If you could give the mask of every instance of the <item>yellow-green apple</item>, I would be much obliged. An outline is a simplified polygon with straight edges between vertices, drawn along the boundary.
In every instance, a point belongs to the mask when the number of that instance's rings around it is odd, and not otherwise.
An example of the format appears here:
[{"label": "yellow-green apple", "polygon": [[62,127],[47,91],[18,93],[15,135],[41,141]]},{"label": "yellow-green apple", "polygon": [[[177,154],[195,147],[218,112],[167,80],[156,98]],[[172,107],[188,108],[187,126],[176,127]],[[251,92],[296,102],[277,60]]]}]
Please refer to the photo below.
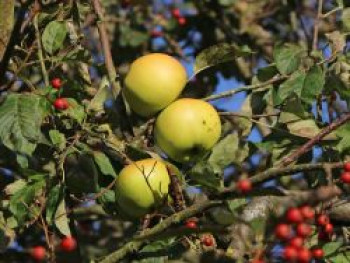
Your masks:
[{"label": "yellow-green apple", "polygon": [[213,147],[218,140],[221,134],[221,124],[219,115],[213,106],[207,102],[198,99],[184,98],[174,102],[161,112],[157,118],[154,132],[156,144],[173,160],[183,163],[197,160],[200,158]]}]

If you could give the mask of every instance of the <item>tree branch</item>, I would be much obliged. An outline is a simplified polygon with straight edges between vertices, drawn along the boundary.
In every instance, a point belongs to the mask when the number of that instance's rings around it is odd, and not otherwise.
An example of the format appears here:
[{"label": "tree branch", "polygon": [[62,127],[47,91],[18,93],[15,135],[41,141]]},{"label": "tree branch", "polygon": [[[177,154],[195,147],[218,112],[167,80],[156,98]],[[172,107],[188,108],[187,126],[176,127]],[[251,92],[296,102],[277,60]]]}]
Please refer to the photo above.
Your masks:
[{"label": "tree branch", "polygon": [[272,84],[285,79],[288,77],[286,76],[277,76],[267,81],[262,83],[254,84],[246,86],[239,88],[233,89],[217,94],[212,95],[205,98],[202,100],[209,101],[216,100],[222,98],[228,97],[233,95],[239,92],[248,91],[250,91],[256,89],[262,88],[264,87]]},{"label": "tree branch", "polygon": [[94,10],[97,16],[99,21],[97,21],[97,26],[99,33],[103,51],[105,59],[105,63],[108,75],[109,80],[112,86],[112,93],[115,99],[117,97],[120,92],[121,88],[119,83],[117,80],[117,73],[113,63],[111,51],[106,28],[103,20],[104,14],[103,16],[102,8],[101,4],[99,0],[93,0],[92,2]]},{"label": "tree branch", "polygon": [[313,39],[312,50],[315,51],[317,50],[318,43],[318,39],[319,27],[320,21],[322,17],[323,1],[324,0],[318,0],[318,9],[317,16],[315,20],[314,29]]},{"label": "tree branch", "polygon": [[[331,169],[340,168],[344,166],[343,162],[328,163],[319,163],[301,164],[288,167],[279,167],[271,168],[263,172],[257,174],[249,178],[253,184],[262,183],[275,178],[279,176],[297,173],[298,172],[310,171],[315,170],[323,170],[326,168]],[[237,194],[237,190],[236,185],[234,185],[224,189],[224,190],[220,192],[220,196],[226,198]]]},{"label": "tree branch", "polygon": [[118,262],[127,255],[127,254],[139,249],[146,241],[145,238],[153,236],[163,232],[167,229],[172,225],[180,222],[195,215],[208,209],[213,207],[222,205],[224,201],[206,201],[193,205],[180,212],[176,213],[165,219],[160,223],[153,227],[154,228],[144,230],[142,233],[136,236],[132,240],[128,242],[122,247],[109,255],[99,262],[101,263],[109,263]]},{"label": "tree branch", "polygon": [[315,137],[311,139],[298,149],[287,156],[280,161],[276,166],[284,167],[289,165],[299,158],[302,155],[310,150],[316,144],[322,140],[325,136],[329,134],[336,129],[350,120],[350,113],[346,113],[335,121],[319,132]]}]

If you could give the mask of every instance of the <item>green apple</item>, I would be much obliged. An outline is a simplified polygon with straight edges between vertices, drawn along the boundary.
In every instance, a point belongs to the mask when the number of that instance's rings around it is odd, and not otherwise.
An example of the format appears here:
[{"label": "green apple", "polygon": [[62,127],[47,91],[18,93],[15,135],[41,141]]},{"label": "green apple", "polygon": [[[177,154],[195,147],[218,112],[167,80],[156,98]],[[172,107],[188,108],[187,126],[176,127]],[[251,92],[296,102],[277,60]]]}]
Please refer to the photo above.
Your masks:
[{"label": "green apple", "polygon": [[181,93],[186,84],[187,78],[186,72],[183,66],[174,58],[168,55],[159,53],[152,53],[141,57],[134,61],[125,79],[125,87],[123,91],[126,99],[132,110],[141,116],[148,117],[153,115],[167,106],[177,98]]},{"label": "green apple", "polygon": [[160,113],[156,120],[154,133],[156,144],[173,160],[183,163],[197,160],[199,159],[214,146],[219,139],[221,134],[221,124],[219,115],[212,105],[204,101],[198,99],[184,98],[176,101],[171,104],[164,110]]},{"label": "green apple", "polygon": [[122,210],[120,212],[130,218],[138,218],[143,216],[152,211],[152,209],[162,205],[168,197],[168,190],[170,182],[168,171],[166,166],[162,161],[151,158],[135,162],[123,168],[118,176],[115,187],[117,207]]}]

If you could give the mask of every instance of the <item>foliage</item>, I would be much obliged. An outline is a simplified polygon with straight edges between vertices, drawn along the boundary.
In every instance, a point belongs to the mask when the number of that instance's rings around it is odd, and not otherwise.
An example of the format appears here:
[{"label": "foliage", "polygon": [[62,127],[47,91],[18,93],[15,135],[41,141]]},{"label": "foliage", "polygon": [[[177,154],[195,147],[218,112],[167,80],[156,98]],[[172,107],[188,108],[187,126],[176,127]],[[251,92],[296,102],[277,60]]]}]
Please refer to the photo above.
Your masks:
[{"label": "foliage", "polygon": [[[289,206],[309,203],[318,211],[332,214],[332,205],[344,206],[344,220],[337,218],[331,242],[323,243],[314,235],[308,243],[309,247],[322,246],[328,262],[349,262],[347,221],[350,212],[347,207],[349,189],[339,179],[343,161],[348,160],[350,151],[349,132],[350,73],[350,2],[329,0],[311,1],[239,1],[233,0],[203,1],[83,0],[11,1],[16,21],[9,32],[7,21],[0,22],[0,41],[6,44],[0,64],[0,250],[6,262],[28,262],[30,248],[37,245],[46,246],[48,262],[241,262],[261,257],[270,262],[271,258],[282,260],[273,253],[273,228]],[[211,102],[220,113],[223,133],[219,141],[198,163],[180,164],[169,159],[154,145],[152,131],[155,119],[143,119],[131,111],[127,102],[119,90],[133,60],[149,52],[160,52],[172,55],[188,66],[189,78],[182,96],[198,98]],[[114,184],[120,170],[128,163],[149,157],[166,160],[172,179],[170,200],[143,220],[127,221],[115,203]],[[62,237],[72,235],[77,239],[78,249],[68,255],[55,246]],[[254,185],[253,193],[241,193],[235,184],[242,178],[250,178]],[[69,106],[65,111],[52,106],[57,98],[67,98]],[[225,81],[233,79],[243,85],[222,91]],[[213,238],[215,244],[208,248],[201,241],[206,234]],[[64,83],[59,89],[52,87],[50,80],[57,77]],[[194,219],[199,227],[193,229],[185,228],[185,221]],[[328,192],[313,194],[326,184]],[[338,185],[343,191],[334,195],[334,184]],[[238,93],[243,94],[244,100],[240,106]],[[6,9],[0,9],[0,17],[4,18]],[[317,5],[321,3],[323,7],[320,14]],[[180,17],[173,14],[179,7]],[[265,181],[274,187],[265,188]]]}]

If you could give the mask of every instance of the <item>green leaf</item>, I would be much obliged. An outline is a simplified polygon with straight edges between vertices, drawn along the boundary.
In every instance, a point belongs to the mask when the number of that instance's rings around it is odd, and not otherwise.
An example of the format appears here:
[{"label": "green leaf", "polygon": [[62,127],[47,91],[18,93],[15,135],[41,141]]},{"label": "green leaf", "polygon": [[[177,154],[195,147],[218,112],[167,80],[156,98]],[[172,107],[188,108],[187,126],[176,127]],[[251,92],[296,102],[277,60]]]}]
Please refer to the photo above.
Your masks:
[{"label": "green leaf", "polygon": [[220,5],[229,7],[230,6],[231,6],[237,2],[239,0],[220,0],[218,1]]},{"label": "green leaf", "polygon": [[341,19],[344,32],[345,31],[350,31],[350,7],[343,9],[342,13],[342,17]]},{"label": "green leaf", "polygon": [[325,77],[324,75],[321,67],[316,65],[311,68],[308,72],[306,76],[301,94],[301,99],[305,102],[309,104],[312,104],[317,98],[320,95],[325,83]]},{"label": "green leaf", "polygon": [[94,159],[100,170],[102,174],[111,176],[114,178],[117,176],[111,163],[108,157],[103,153],[94,151],[93,154]]},{"label": "green leaf", "polygon": [[53,145],[59,149],[61,150],[65,149],[66,145],[66,139],[64,134],[59,132],[58,130],[50,130],[49,133],[50,138]]},{"label": "green leaf", "polygon": [[202,71],[210,67],[215,66],[219,64],[235,60],[238,57],[249,55],[253,53],[248,47],[240,47],[234,44],[223,43],[208,48],[199,53],[199,54],[196,58],[194,65],[194,74],[197,74]]},{"label": "green leaf", "polygon": [[85,110],[83,106],[78,103],[75,99],[70,98],[68,99],[67,99],[69,103],[69,108],[63,112],[61,113],[64,115],[66,115],[75,120],[81,125],[86,116]]},{"label": "green leaf", "polygon": [[282,45],[277,45],[274,50],[273,54],[274,58],[277,68],[282,74],[286,75],[290,74],[294,72],[299,68],[301,61],[301,60],[305,54],[305,50],[301,47],[297,45],[291,44],[286,44]]},{"label": "green leaf", "polygon": [[100,83],[99,88],[93,99],[91,101],[88,107],[88,110],[91,110],[96,112],[100,112],[104,111],[104,105],[105,101],[109,99],[113,99],[113,96],[110,88],[109,85],[108,79],[105,77],[103,77]]},{"label": "green leaf", "polygon": [[67,236],[71,236],[71,234],[69,226],[69,219],[67,216],[67,212],[64,199],[62,199],[58,206],[54,217],[55,217],[54,221],[57,228],[63,235]]},{"label": "green leaf", "polygon": [[46,52],[52,55],[54,53],[61,48],[67,35],[67,30],[65,22],[53,21],[46,26],[44,31],[42,35],[42,40],[43,46]]},{"label": "green leaf", "polygon": [[222,170],[232,163],[240,164],[249,154],[248,146],[240,143],[239,137],[237,133],[233,133],[228,135],[213,147],[212,152],[208,160],[209,164],[216,168],[218,168]]},{"label": "green leaf", "polygon": [[350,148],[350,135],[349,137],[350,131],[350,124],[348,123],[346,124],[341,126],[337,129],[335,131],[336,136],[340,139],[336,146],[336,148],[339,152],[344,153],[344,152],[349,150]]},{"label": "green leaf", "polygon": [[18,191],[25,187],[27,185],[26,181],[22,179],[19,179],[13,182],[14,183],[9,184],[5,187],[4,191],[6,195],[13,195]]},{"label": "green leaf", "polygon": [[304,86],[304,82],[306,77],[305,73],[301,71],[296,71],[296,72],[292,74],[290,78],[289,78],[284,82],[282,83],[278,89],[277,94],[282,102],[286,99],[291,95],[294,94],[300,97],[301,95],[302,90]]},{"label": "green leaf", "polygon": [[35,216],[35,214],[31,205],[36,195],[40,194],[41,190],[44,186],[45,185],[45,181],[39,181],[37,182],[29,185],[19,190],[12,196],[10,200],[10,204],[9,208],[12,213],[13,214],[20,225],[24,224],[26,220],[32,216]]},{"label": "green leaf", "polygon": [[37,143],[42,140],[42,136],[40,128],[43,120],[44,114],[42,99],[41,97],[31,94],[9,94],[0,106],[0,139],[3,144],[10,149],[29,155],[35,150]]},{"label": "green leaf", "polygon": [[325,256],[325,257],[329,257],[328,256],[337,252],[337,250],[343,246],[343,243],[341,242],[329,242],[325,244],[322,248],[324,250]]},{"label": "green leaf", "polygon": [[202,186],[210,188],[215,190],[219,189],[222,185],[222,174],[218,174],[216,170],[211,164],[206,161],[200,161],[191,169],[189,173],[189,177],[196,183],[197,183]]},{"label": "green leaf", "polygon": [[57,208],[58,207],[62,192],[62,188],[61,185],[55,185],[50,191],[47,198],[46,209],[46,220],[49,225],[51,225],[53,221]]}]

